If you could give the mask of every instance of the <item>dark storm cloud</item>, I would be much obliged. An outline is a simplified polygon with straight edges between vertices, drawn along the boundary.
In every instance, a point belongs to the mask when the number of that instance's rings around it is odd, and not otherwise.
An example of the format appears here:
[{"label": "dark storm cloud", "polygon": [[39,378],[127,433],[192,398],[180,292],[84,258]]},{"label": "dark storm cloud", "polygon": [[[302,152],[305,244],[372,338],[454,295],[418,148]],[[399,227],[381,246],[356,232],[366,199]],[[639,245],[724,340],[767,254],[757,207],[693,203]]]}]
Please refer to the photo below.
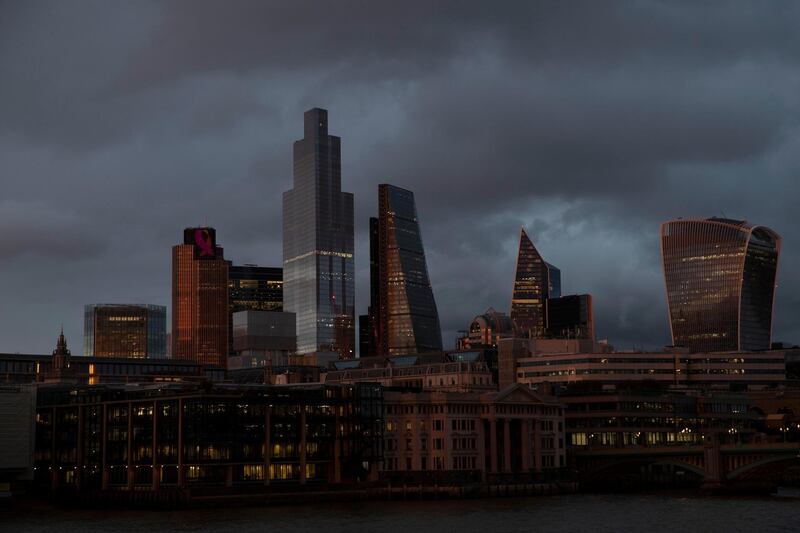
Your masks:
[{"label": "dark storm cloud", "polygon": [[798,253],[800,230],[794,216],[800,165],[800,70],[800,9],[793,3],[571,2],[309,2],[217,1],[87,2],[6,2],[0,5],[0,284],[5,302],[23,302],[0,312],[2,350],[47,350],[55,327],[63,320],[74,345],[80,345],[81,305],[96,301],[143,301],[169,305],[170,249],[186,224],[215,224],[227,256],[237,262],[279,264],[281,253],[281,192],[291,187],[291,143],[302,134],[301,112],[312,105],[329,108],[332,133],[343,138],[343,188],[356,194],[358,310],[363,313],[368,296],[366,219],[376,210],[376,184],[388,182],[414,190],[446,344],[487,306],[508,309],[519,228],[525,225],[544,257],[561,268],[565,292],[592,292],[600,336],[622,346],[657,346],[669,341],[658,245],[658,224],[671,217],[726,215],[769,225],[785,236],[774,334],[781,339],[800,341]]}]

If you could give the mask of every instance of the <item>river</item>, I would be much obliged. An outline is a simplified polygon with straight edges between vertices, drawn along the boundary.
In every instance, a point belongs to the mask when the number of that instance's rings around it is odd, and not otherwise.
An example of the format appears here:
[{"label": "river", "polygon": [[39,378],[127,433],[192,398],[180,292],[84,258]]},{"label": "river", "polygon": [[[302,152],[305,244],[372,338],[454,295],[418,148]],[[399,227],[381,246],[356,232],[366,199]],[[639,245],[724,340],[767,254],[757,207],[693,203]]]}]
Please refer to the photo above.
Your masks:
[{"label": "river", "polygon": [[776,498],[707,498],[659,494],[647,495],[577,494],[561,496],[434,501],[387,502],[366,502],[276,507],[259,507],[165,511],[111,511],[54,509],[42,506],[0,509],[0,532],[56,532],[61,533],[111,531],[138,533],[211,531],[215,533],[290,532],[318,531],[325,533],[347,532],[416,533],[428,531],[470,533],[546,531],[639,532],[692,532],[746,532],[799,531],[800,501]]}]

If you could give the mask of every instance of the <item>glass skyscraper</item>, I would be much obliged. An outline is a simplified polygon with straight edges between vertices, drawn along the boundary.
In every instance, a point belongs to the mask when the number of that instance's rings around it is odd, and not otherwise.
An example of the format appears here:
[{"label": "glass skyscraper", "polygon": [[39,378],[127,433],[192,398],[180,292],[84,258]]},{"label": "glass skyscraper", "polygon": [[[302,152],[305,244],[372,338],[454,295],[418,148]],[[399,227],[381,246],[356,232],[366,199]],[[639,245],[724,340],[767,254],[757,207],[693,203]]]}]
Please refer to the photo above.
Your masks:
[{"label": "glass skyscraper", "polygon": [[340,137],[328,135],[328,119],[326,110],[315,108],[304,113],[304,138],[294,143],[293,188],[283,194],[283,285],[284,311],[296,313],[297,335],[297,349],[300,354],[321,351],[336,351],[343,358],[352,358],[354,332],[343,332],[344,327],[354,329],[354,259],[353,194],[341,191]]},{"label": "glass skyscraper", "polygon": [[89,357],[140,358],[162,359],[166,357],[166,307],[154,305],[124,304],[91,304],[85,306],[84,337],[84,355]]},{"label": "glass skyscraper", "polygon": [[781,237],[769,228],[749,224],[745,221],[717,218],[701,220],[672,220],[661,225],[661,247],[673,346],[688,347],[692,352],[715,351],[743,351],[770,349],[773,305]]},{"label": "glass skyscraper", "polygon": [[561,292],[560,271],[555,267],[545,262],[522,227],[520,235],[520,241],[511,304],[510,316],[520,334],[532,338],[540,338],[546,336],[547,322],[547,313],[546,300],[551,297],[551,287],[554,292]]},{"label": "glass skyscraper", "polygon": [[373,311],[377,308],[377,318],[372,327],[377,327],[377,348],[380,355],[411,354],[442,350],[442,341],[438,313],[429,278],[413,192],[387,184],[380,184],[379,189],[379,212],[376,235],[370,242],[378,246],[377,255],[371,250],[377,272],[371,272],[372,281],[377,279],[378,284],[371,287],[371,300]]}]

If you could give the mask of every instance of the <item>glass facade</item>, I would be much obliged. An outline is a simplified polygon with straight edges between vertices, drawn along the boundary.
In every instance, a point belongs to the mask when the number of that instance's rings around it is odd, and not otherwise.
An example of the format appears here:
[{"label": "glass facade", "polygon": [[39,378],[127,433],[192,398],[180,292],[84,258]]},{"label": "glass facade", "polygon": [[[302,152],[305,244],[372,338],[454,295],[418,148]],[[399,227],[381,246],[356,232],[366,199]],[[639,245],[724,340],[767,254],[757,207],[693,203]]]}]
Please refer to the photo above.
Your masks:
[{"label": "glass facade", "polygon": [[548,270],[548,282],[549,298],[561,298],[561,272],[558,268],[551,264],[546,262],[546,266]]},{"label": "glass facade", "polygon": [[84,337],[84,356],[97,357],[166,359],[166,307],[153,305],[125,304],[92,304],[85,306]]},{"label": "glass facade", "polygon": [[283,273],[280,267],[262,267],[255,265],[230,265],[228,281],[229,295],[229,337],[230,353],[233,353],[233,313],[250,310],[259,311],[283,311]]},{"label": "glass facade", "polygon": [[35,447],[36,485],[42,488],[94,491],[101,490],[155,490],[193,487],[203,485],[250,487],[267,483],[354,482],[376,475],[383,455],[383,392],[380,386],[362,385],[332,387],[310,386],[298,388],[233,385],[174,385],[134,389],[111,386],[91,387],[48,386],[37,389],[36,443]]},{"label": "glass facade", "polygon": [[777,267],[781,239],[773,230],[741,221],[716,218],[703,220],[677,220],[664,223],[661,228],[662,256],[673,345],[686,347],[693,351],[730,351],[765,350],[771,347],[771,324]]},{"label": "glass facade", "polygon": [[[520,334],[533,338],[545,337],[547,324],[547,311],[545,302],[550,296],[550,288],[552,282],[560,295],[560,271],[544,261],[523,228],[520,235],[520,242],[510,312],[510,316]],[[551,270],[554,274],[551,282]]]},{"label": "glass facade", "polygon": [[[285,192],[283,198],[283,212],[284,310],[295,313],[297,318],[297,344],[298,354],[322,351],[352,350],[353,342],[343,344],[336,339],[354,339],[354,334],[342,335],[341,327],[354,327],[354,263],[353,194],[341,192],[340,138],[328,134],[327,111],[315,108],[304,114],[304,139],[294,142],[294,164],[293,189]],[[339,352],[342,358],[350,358],[355,354]]]},{"label": "glass facade", "polygon": [[442,343],[438,313],[428,274],[413,192],[386,184],[381,184],[379,188],[378,247],[378,330],[379,354],[410,354],[442,350]]},{"label": "glass facade", "polygon": [[214,228],[187,228],[184,233],[184,244],[173,246],[172,279],[173,297],[172,302],[172,357],[176,359],[187,359],[201,364],[225,367],[229,350],[228,262],[224,258],[222,248],[216,245],[216,234]]},{"label": "glass facade", "polygon": [[582,295],[570,295],[557,298],[548,298],[547,303],[547,317],[548,325],[547,332],[550,338],[594,339],[594,327],[591,295],[584,294]]}]

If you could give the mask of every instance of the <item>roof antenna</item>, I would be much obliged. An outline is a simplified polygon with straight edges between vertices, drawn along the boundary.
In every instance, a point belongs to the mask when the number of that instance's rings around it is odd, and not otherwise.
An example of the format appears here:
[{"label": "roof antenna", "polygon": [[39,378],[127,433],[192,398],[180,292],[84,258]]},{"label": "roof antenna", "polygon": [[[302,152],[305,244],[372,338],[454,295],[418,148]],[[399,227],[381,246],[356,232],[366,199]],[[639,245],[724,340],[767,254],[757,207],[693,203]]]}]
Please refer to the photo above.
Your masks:
[{"label": "roof antenna", "polygon": [[721,211],[722,215],[723,218],[726,219],[728,218],[724,212],[725,211]]}]

